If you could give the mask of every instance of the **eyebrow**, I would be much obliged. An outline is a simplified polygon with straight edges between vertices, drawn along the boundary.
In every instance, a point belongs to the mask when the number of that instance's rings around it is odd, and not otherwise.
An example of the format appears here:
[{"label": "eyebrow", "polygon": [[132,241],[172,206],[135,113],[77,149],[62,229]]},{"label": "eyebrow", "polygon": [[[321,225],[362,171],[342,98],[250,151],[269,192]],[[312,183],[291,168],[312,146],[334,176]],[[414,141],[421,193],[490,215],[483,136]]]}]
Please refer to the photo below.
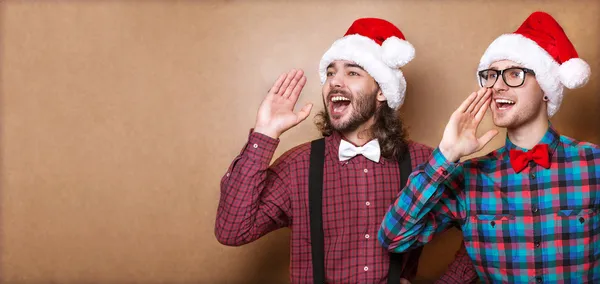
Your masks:
[{"label": "eyebrow", "polygon": [[[364,68],[361,66],[357,64],[353,63],[345,63],[344,66],[346,68],[358,68],[364,71]],[[327,67],[327,69],[332,68],[334,68],[334,64],[332,61]]]},{"label": "eyebrow", "polygon": [[363,67],[357,64],[351,63],[345,63],[345,67],[348,68],[353,68],[351,67],[358,68],[364,71]]}]

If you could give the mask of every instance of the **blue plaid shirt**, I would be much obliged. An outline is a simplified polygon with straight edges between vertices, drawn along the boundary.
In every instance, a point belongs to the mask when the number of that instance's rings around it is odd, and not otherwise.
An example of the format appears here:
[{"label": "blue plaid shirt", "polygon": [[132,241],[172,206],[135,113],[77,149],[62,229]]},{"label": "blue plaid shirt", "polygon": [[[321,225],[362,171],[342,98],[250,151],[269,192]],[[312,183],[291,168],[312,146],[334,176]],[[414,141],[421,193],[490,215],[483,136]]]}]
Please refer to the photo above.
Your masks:
[{"label": "blue plaid shirt", "polygon": [[561,136],[551,126],[539,144],[548,144],[551,164],[549,170],[533,163],[517,174],[510,165],[509,150],[520,149],[507,138],[505,146],[485,156],[459,163],[448,162],[437,148],[428,163],[422,165],[411,174],[407,185],[384,218],[378,237],[383,246],[394,252],[402,252],[429,242],[435,235],[453,224],[458,224],[462,227],[466,248],[480,278],[488,282],[501,283],[600,283],[600,147]]}]

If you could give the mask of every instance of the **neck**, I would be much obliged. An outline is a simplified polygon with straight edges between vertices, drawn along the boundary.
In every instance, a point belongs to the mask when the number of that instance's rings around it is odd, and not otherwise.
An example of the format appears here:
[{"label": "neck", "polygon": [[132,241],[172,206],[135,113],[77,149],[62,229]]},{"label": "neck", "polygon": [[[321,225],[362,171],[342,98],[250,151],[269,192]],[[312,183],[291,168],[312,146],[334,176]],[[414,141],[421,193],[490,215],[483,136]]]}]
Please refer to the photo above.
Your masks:
[{"label": "neck", "polygon": [[533,148],[543,137],[547,131],[549,126],[548,119],[547,117],[542,117],[531,122],[512,129],[508,129],[508,136],[511,142],[517,146],[528,150]]},{"label": "neck", "polygon": [[358,127],[356,130],[347,132],[341,133],[344,138],[348,141],[356,146],[363,146],[374,138],[371,129],[374,123],[374,117],[371,117],[370,119]]}]

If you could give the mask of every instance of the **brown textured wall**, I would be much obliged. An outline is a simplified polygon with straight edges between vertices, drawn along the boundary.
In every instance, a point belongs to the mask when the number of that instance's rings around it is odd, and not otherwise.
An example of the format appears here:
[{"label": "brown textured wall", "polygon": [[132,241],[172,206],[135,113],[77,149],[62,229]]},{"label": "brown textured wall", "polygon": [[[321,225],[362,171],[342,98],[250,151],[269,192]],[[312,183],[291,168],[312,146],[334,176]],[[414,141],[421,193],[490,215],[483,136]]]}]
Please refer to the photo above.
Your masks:
[{"label": "brown textured wall", "polygon": [[[5,1],[0,2],[1,177],[1,277],[4,283],[281,283],[288,280],[288,230],[277,231],[254,243],[240,248],[223,247],[214,239],[213,228],[221,176],[241,148],[254,121],[258,105],[278,74],[291,68],[304,68],[309,80],[299,103],[313,102],[321,106],[320,89],[316,69],[320,56],[336,38],[342,35],[355,18],[369,16],[386,18],[399,26],[416,49],[416,59],[404,69],[408,82],[407,100],[402,110],[414,140],[436,147],[449,115],[464,97],[476,88],[474,72],[480,56],[491,41],[504,32],[512,32],[534,9],[549,11],[560,21],[582,57],[589,62],[594,73],[588,86],[567,92],[561,111],[551,120],[563,134],[600,144],[600,75],[600,1],[362,1],[102,1]],[[418,276],[433,279],[445,269],[460,241],[460,234],[453,230],[426,247]],[[310,120],[284,134],[276,155],[318,135]],[[502,134],[487,147],[484,152],[503,144]],[[482,128],[493,127],[488,117]]]}]

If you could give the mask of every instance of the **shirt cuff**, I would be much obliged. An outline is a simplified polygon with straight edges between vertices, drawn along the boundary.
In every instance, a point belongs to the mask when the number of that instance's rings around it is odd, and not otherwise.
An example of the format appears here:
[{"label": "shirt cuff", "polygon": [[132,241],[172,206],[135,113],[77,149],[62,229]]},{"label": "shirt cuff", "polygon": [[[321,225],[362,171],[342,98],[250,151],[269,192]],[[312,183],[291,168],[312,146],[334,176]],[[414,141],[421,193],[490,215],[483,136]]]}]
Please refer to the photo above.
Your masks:
[{"label": "shirt cuff", "polygon": [[448,161],[442,153],[438,147],[433,152],[431,158],[425,168],[426,173],[431,179],[435,183],[440,183],[448,179],[452,174],[452,173],[457,167],[458,163]]},{"label": "shirt cuff", "polygon": [[242,155],[246,155],[250,160],[257,163],[269,165],[276,149],[279,143],[279,139],[275,139],[261,133],[254,132],[253,129],[250,132],[247,144],[246,145],[243,150]]}]

